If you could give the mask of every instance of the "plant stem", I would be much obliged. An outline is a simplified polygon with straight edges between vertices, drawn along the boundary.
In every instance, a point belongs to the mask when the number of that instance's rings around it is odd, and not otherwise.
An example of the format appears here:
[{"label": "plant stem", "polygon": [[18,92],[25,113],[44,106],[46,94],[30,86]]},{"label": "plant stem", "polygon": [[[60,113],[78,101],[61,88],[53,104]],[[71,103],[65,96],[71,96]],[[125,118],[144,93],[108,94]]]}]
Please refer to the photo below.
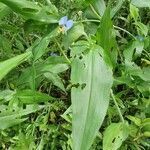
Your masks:
[{"label": "plant stem", "polygon": [[61,46],[57,40],[55,38],[55,41],[59,48],[61,52],[68,62],[70,65],[71,63],[71,62],[66,55],[63,50]]},{"label": "plant stem", "polygon": [[111,91],[111,96],[117,109],[119,115],[122,122],[124,123],[124,119],[122,115],[121,111],[116,100],[112,90]]}]

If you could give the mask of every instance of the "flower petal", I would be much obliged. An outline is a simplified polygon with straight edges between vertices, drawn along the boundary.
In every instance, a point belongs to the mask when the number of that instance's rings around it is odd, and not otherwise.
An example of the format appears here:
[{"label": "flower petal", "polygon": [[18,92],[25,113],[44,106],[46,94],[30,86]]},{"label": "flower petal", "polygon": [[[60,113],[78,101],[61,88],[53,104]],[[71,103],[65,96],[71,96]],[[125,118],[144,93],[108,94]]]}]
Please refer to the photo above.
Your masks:
[{"label": "flower petal", "polygon": [[69,17],[66,16],[62,17],[59,21],[59,25],[66,25],[68,18]]},{"label": "flower petal", "polygon": [[66,24],[66,27],[68,31],[73,25],[73,20],[68,20]]}]

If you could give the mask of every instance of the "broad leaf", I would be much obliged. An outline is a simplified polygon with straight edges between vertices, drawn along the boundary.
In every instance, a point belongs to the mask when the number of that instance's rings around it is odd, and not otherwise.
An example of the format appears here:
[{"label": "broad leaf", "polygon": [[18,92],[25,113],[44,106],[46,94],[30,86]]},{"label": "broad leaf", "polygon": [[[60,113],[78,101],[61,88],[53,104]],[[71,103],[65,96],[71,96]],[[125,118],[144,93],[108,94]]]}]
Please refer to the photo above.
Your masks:
[{"label": "broad leaf", "polygon": [[14,57],[2,62],[0,62],[0,80],[10,71],[24,61],[31,56],[31,52],[30,51],[25,53]]},{"label": "broad leaf", "polygon": [[109,102],[109,95],[113,80],[111,70],[107,67],[102,58],[97,50],[94,49],[89,52],[83,56],[76,56],[72,63],[71,79],[72,85],[71,97],[72,101],[73,117],[72,125],[73,139],[73,149],[76,150],[88,150],[91,146],[93,142],[94,138],[95,138],[102,123],[106,114]]},{"label": "broad leaf", "polygon": [[123,142],[128,136],[128,128],[126,124],[122,123],[112,123],[105,131],[103,141],[103,150],[116,150],[121,146]]}]

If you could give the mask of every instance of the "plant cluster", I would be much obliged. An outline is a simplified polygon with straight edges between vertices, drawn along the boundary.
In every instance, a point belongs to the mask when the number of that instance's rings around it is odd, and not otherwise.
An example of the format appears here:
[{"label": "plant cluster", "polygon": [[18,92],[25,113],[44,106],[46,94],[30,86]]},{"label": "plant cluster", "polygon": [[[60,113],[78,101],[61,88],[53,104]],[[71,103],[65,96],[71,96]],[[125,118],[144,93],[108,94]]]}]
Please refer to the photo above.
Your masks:
[{"label": "plant cluster", "polygon": [[59,1],[55,0],[0,0],[0,149],[5,150],[100,150],[148,150],[150,147],[150,34],[150,0],[63,0]]}]

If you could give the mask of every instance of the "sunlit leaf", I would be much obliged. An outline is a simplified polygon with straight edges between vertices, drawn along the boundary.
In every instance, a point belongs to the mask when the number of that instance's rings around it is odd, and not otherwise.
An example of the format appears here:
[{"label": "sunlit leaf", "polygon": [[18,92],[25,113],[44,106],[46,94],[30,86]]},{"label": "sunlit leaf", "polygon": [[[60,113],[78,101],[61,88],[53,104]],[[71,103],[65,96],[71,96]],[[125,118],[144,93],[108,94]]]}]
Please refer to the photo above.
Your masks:
[{"label": "sunlit leaf", "polygon": [[102,58],[97,50],[92,50],[87,54],[81,57],[84,57],[82,58],[77,56],[72,63],[71,79],[72,85],[71,97],[72,101],[73,117],[72,126],[73,126],[72,130],[73,134],[73,149],[76,150],[88,150],[92,144],[95,137],[96,136],[106,114],[107,109],[108,107],[109,101],[110,87],[111,89],[113,79],[112,78],[112,74],[111,70],[107,67]]}]

